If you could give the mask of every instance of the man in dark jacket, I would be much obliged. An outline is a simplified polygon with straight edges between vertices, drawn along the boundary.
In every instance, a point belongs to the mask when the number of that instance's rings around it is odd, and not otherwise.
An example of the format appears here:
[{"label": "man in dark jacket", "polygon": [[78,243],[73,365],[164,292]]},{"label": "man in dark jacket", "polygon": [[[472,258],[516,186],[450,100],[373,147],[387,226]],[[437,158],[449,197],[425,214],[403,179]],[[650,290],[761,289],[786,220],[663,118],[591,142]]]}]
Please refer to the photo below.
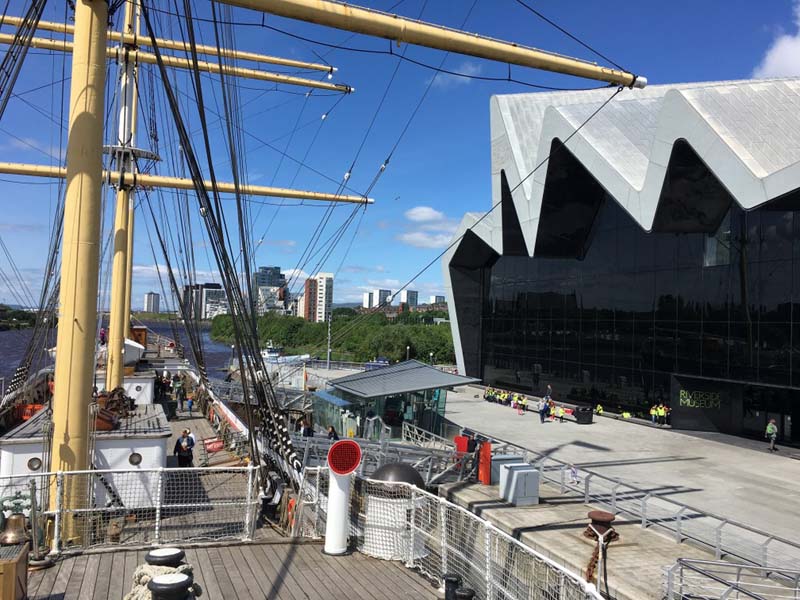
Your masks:
[{"label": "man in dark jacket", "polygon": [[189,434],[189,431],[185,429],[182,433],[181,437],[177,440],[174,449],[174,453],[178,458],[178,467],[192,467],[194,440]]}]

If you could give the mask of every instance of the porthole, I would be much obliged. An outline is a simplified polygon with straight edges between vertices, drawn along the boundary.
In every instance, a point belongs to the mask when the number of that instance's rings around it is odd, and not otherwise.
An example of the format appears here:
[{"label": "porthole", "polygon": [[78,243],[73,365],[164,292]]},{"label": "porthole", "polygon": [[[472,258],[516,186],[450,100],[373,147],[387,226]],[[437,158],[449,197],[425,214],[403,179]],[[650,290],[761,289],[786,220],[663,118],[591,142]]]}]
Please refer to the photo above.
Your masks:
[{"label": "porthole", "polygon": [[142,455],[136,452],[135,452],[130,455],[128,460],[131,465],[136,466],[140,465],[142,461]]},{"label": "porthole", "polygon": [[142,386],[140,385],[136,385],[135,387],[135,391],[140,392],[142,391]]},{"label": "porthole", "polygon": [[32,457],[34,458],[29,459],[27,463],[28,469],[31,471],[38,471],[42,468],[42,463],[41,459],[37,457]]}]

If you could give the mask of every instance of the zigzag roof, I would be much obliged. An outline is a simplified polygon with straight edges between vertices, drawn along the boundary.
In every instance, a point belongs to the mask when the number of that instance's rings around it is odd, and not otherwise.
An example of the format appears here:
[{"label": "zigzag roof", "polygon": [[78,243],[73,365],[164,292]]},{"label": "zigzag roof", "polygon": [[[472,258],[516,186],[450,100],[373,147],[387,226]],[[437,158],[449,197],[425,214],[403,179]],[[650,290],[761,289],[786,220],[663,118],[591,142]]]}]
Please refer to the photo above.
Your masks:
[{"label": "zigzag roof", "polygon": [[[568,142],[567,149],[630,214],[644,229],[651,230],[663,186],[672,149],[677,140],[685,140],[743,208],[750,209],[800,188],[800,78],[769,80],[755,80],[652,86],[642,90],[624,90]],[[553,140],[564,140],[612,94],[611,90],[505,95],[491,98],[493,204],[501,199],[500,172],[504,172],[511,189],[549,155]],[[515,191],[513,199],[529,252],[533,252],[547,169],[541,168]]]}]

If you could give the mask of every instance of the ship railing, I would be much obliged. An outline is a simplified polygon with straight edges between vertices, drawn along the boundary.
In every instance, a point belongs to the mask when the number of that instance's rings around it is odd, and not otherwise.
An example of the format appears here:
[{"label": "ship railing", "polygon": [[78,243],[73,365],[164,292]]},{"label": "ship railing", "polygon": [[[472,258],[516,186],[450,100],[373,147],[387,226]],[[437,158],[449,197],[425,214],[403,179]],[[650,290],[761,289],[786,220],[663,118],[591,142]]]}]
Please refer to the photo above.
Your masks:
[{"label": "ship railing", "polygon": [[664,587],[664,600],[685,600],[701,598],[709,600],[739,599],[744,600],[767,600],[790,599],[797,600],[800,596],[800,570],[770,567],[759,567],[728,562],[691,559],[680,559],[666,571]]},{"label": "ship railing", "polygon": [[424,429],[410,423],[404,421],[402,424],[402,440],[418,446],[424,447],[437,448],[447,450],[455,450],[455,446],[452,441],[432,433]]},{"label": "ship railing", "polygon": [[246,467],[227,467],[68,471],[0,477],[0,499],[5,511],[15,510],[30,516],[30,497],[36,498],[36,511],[40,516],[37,528],[40,546],[46,543],[52,553],[79,551],[94,548],[137,547],[231,540],[246,541],[253,538],[259,502],[256,469],[253,465]]},{"label": "ship railing", "polygon": [[528,462],[537,467],[541,481],[551,484],[563,495],[582,498],[585,504],[602,508],[639,523],[642,528],[658,528],[672,537],[677,543],[692,542],[712,551],[716,560],[726,558],[759,566],[791,569],[800,563],[800,541],[793,541],[741,522],[688,505],[668,497],[669,494],[680,492],[682,488],[674,486],[642,488],[621,480],[578,467],[578,483],[571,483],[570,464],[526,448],[472,430],[477,438],[492,441],[492,454],[518,454],[523,462]]},{"label": "ship railing", "polygon": [[[397,561],[440,584],[446,575],[459,576],[463,587],[474,589],[478,599],[503,598],[509,600],[598,600],[602,598],[594,586],[574,572],[495,527],[487,521],[445,499],[404,483],[377,481],[354,476],[351,498],[350,536],[358,552],[381,559]],[[324,536],[326,520],[328,481],[327,468],[310,468],[305,470],[300,489],[294,531],[296,537],[319,538]]]},{"label": "ship railing", "polygon": [[[385,440],[373,441],[361,438],[355,439],[362,448],[363,457],[358,469],[359,475],[368,476],[385,464],[399,462],[410,464],[421,474],[426,485],[436,485],[445,481],[461,481],[471,473],[475,454],[457,452],[453,449],[444,449],[421,447],[413,447],[406,444]],[[316,467],[325,465],[329,448],[334,442],[322,436],[302,437],[293,433],[293,445],[304,467]]]}]

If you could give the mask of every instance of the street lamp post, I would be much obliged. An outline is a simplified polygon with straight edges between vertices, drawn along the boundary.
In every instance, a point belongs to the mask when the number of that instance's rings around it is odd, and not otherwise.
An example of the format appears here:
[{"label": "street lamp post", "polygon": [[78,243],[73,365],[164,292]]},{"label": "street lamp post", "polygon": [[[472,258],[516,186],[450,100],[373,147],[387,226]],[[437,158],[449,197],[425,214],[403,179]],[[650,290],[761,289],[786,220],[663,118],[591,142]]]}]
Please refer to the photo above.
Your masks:
[{"label": "street lamp post", "polygon": [[409,359],[410,346],[407,345],[406,350],[406,361],[410,360]]},{"label": "street lamp post", "polygon": [[429,353],[430,359],[430,364],[433,365],[433,363],[434,353],[432,352]]}]

